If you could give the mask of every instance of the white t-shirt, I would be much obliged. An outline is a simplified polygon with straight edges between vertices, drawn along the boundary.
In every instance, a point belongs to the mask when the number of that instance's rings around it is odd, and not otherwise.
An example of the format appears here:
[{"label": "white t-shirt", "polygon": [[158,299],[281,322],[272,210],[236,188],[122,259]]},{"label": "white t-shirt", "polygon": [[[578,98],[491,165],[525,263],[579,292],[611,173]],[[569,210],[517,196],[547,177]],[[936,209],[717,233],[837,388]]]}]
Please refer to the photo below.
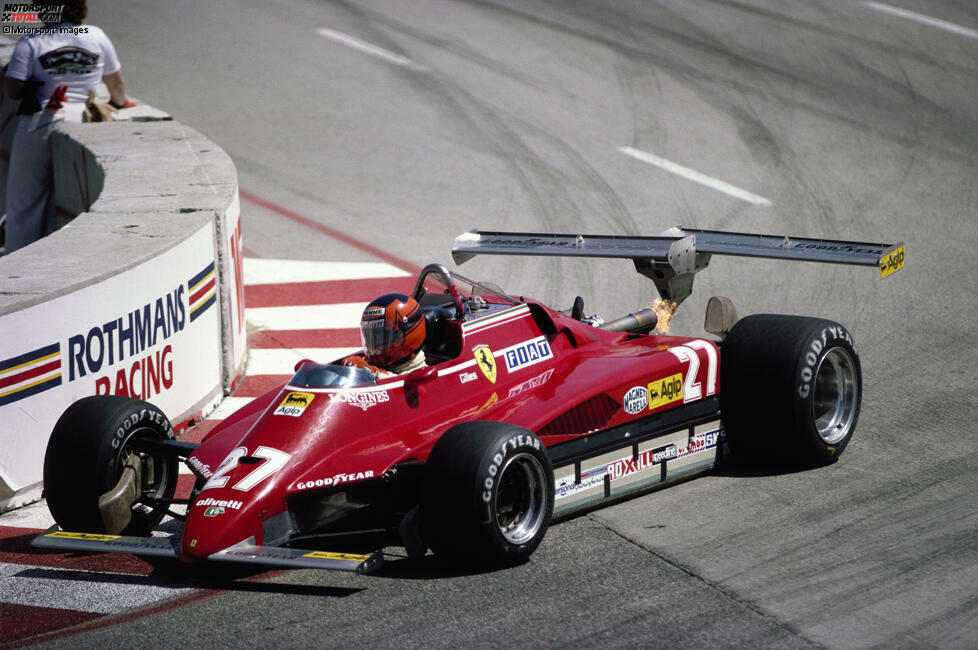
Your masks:
[{"label": "white t-shirt", "polygon": [[43,107],[59,85],[68,84],[67,101],[80,102],[86,101],[91,90],[95,89],[102,77],[119,71],[121,67],[112,43],[102,29],[96,26],[63,23],[49,29],[50,33],[34,34],[22,37],[16,45],[7,68],[7,76],[25,81],[30,80],[42,81],[43,85],[37,91],[38,102]]}]

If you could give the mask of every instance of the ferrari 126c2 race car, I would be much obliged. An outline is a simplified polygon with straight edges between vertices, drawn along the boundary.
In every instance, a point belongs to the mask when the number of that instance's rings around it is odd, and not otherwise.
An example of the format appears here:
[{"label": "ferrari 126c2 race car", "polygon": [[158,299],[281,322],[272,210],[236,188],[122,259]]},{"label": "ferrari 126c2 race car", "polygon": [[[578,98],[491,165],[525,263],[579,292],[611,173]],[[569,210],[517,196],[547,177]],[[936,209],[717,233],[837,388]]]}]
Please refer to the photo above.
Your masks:
[{"label": "ferrari 126c2 race car", "polygon": [[[151,404],[119,396],[92,396],[77,401],[64,412],[50,438],[44,464],[44,493],[57,526],[33,540],[34,547],[171,557],[184,562],[227,562],[368,572],[383,564],[383,547],[405,545],[411,557],[431,551],[453,563],[499,566],[523,561],[538,547],[552,521],[709,471],[726,455],[810,465],[832,463],[848,445],[858,420],[862,387],[860,362],[850,334],[841,324],[816,318],[776,315],[737,317],[729,299],[711,298],[704,326],[713,338],[688,338],[654,333],[658,315],[648,308],[609,322],[584,315],[581,298],[563,312],[432,264],[422,269],[414,290],[428,324],[424,348],[428,365],[404,375],[378,380],[366,369],[303,360],[287,383],[258,397],[210,431],[199,445],[178,441],[166,416]],[[477,253],[627,258],[654,283],[662,299],[678,304],[691,293],[694,274],[719,254],[878,266],[883,278],[903,266],[904,246],[670,228],[659,237],[559,235],[473,231],[456,238],[452,254],[459,265]],[[181,461],[197,476],[190,499],[173,498]],[[184,521],[181,533],[167,537],[147,536],[168,513]],[[186,515],[172,510],[176,504],[187,505]]]}]

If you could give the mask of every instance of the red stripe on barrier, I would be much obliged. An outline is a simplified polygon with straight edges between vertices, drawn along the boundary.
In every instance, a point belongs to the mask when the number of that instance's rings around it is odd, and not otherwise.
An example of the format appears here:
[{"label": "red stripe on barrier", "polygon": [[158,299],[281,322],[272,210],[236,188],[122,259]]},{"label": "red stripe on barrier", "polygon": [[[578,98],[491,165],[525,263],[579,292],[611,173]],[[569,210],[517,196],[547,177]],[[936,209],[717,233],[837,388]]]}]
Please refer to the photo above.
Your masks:
[{"label": "red stripe on barrier", "polygon": [[[249,347],[253,349],[260,349],[281,348],[285,349],[304,348],[320,348],[361,347],[362,343],[359,328],[343,328],[339,329],[289,330],[266,330],[250,334],[248,338]],[[330,361],[329,358],[317,361]]]},{"label": "red stripe on barrier", "polygon": [[238,391],[235,393],[235,397],[253,398],[264,394],[270,390],[280,387],[288,381],[292,376],[292,374],[271,374],[269,375],[256,375],[246,377]]},{"label": "red stripe on barrier", "polygon": [[204,285],[197,291],[189,296],[189,304],[193,305],[196,302],[203,297],[213,289],[216,281],[216,277],[212,277],[211,280]]},{"label": "red stripe on barrier", "polygon": [[380,295],[393,292],[409,294],[413,291],[414,278],[371,278],[367,279],[249,285],[244,288],[247,308],[346,303],[366,303]]},{"label": "red stripe on barrier", "polygon": [[415,264],[392,255],[385,251],[345,234],[340,231],[330,227],[259,197],[239,188],[239,196],[245,200],[315,230],[332,238],[369,253],[374,256],[412,274],[416,275],[420,272],[421,268]]},{"label": "red stripe on barrier", "polygon": [[11,376],[0,380],[0,388],[16,384],[31,378],[39,376],[60,368],[61,363],[60,358],[39,366],[26,370]]}]

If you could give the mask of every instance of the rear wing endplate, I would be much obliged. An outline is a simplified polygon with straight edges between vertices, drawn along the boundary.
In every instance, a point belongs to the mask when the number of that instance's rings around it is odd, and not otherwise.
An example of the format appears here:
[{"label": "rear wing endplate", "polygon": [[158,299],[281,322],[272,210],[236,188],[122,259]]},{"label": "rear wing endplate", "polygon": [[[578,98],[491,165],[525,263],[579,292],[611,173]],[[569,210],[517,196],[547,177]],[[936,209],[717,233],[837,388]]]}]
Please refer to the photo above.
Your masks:
[{"label": "rear wing endplate", "polygon": [[473,230],[456,237],[452,252],[456,264],[461,264],[479,254],[624,258],[633,260],[636,270],[653,280],[662,298],[679,303],[691,294],[693,275],[707,266],[713,254],[868,266],[876,266],[884,278],[903,266],[905,256],[904,243],[887,244],[740,233],[674,227],[655,237],[523,233]]}]

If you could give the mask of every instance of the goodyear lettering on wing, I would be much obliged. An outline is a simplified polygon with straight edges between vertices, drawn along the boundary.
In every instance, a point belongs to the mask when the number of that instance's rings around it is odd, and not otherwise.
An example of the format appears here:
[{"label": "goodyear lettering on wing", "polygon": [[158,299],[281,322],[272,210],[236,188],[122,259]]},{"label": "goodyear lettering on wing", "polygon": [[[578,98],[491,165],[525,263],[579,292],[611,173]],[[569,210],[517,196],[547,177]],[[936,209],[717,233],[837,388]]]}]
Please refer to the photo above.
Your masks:
[{"label": "goodyear lettering on wing", "polygon": [[306,392],[289,392],[273,413],[273,415],[283,415],[293,417],[299,417],[315,398],[315,394]]},{"label": "goodyear lettering on wing", "polygon": [[654,410],[667,405],[683,400],[683,375],[681,372],[648,384],[649,402],[649,410]]},{"label": "goodyear lettering on wing", "polygon": [[513,372],[553,358],[553,353],[545,336],[541,336],[531,340],[522,342],[505,349],[500,353],[505,359],[508,371]]}]

